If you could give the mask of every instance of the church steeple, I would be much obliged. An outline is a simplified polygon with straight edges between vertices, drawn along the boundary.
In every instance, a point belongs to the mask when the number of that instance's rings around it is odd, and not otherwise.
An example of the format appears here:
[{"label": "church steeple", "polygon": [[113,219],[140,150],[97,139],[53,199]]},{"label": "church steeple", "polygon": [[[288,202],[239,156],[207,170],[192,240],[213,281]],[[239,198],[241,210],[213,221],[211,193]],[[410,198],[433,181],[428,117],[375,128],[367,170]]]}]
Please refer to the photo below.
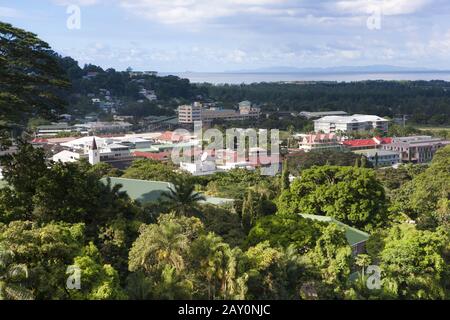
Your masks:
[{"label": "church steeple", "polygon": [[100,155],[96,141],[95,137],[93,137],[92,145],[91,146],[88,152],[89,159],[89,163],[92,165],[94,165],[100,162]]},{"label": "church steeple", "polygon": [[93,150],[98,150],[97,144],[95,138],[94,136],[93,141],[91,148]]}]

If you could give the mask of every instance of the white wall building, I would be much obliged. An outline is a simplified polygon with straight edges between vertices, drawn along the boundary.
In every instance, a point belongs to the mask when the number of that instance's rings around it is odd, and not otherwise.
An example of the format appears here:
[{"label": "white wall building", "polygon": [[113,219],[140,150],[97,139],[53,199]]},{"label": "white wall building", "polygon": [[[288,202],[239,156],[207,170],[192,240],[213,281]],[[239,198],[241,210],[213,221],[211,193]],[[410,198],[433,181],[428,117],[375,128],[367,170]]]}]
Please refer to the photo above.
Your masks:
[{"label": "white wall building", "polygon": [[76,140],[60,144],[66,147],[70,150],[64,150],[54,155],[52,159],[53,161],[70,162],[74,162],[86,157],[92,165],[96,164],[100,162],[111,162],[131,159],[132,157],[129,146],[116,143],[111,139],[104,139],[96,137],[86,137]]},{"label": "white wall building", "polygon": [[199,161],[194,163],[182,162],[180,164],[180,168],[183,170],[187,171],[193,175],[196,176],[213,174],[217,172],[217,168],[215,162],[213,161]]},{"label": "white wall building", "polygon": [[329,133],[344,132],[367,131],[377,129],[387,132],[389,120],[377,116],[369,115],[362,115],[356,114],[351,116],[327,116],[314,121],[315,131],[318,132]]},{"label": "white wall building", "polygon": [[400,153],[390,151],[374,149],[370,149],[366,150],[360,150],[352,151],[357,154],[366,156],[369,161],[375,166],[382,167],[386,167],[393,166],[399,163],[400,161]]},{"label": "white wall building", "polygon": [[102,138],[95,136],[86,136],[88,137],[84,137],[67,142],[61,143],[60,145],[69,149],[76,151],[77,150],[81,150],[85,152],[83,153],[87,153],[92,144],[94,138],[96,142],[98,147],[101,148],[108,145],[108,144],[112,144],[114,142],[112,139],[108,139]]},{"label": "white wall building", "polygon": [[67,150],[64,150],[60,152],[54,155],[53,154],[52,160],[55,162],[64,162],[62,163],[76,162],[80,160],[81,158],[85,157],[80,153]]}]

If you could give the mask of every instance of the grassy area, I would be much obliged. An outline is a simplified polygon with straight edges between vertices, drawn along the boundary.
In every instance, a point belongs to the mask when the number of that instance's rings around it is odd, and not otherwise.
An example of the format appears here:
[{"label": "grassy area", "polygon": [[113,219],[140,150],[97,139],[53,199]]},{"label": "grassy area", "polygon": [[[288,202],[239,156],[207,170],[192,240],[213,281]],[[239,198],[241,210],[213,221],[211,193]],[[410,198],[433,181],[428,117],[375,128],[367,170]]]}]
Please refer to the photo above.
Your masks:
[{"label": "grassy area", "polygon": [[413,128],[420,130],[422,134],[429,135],[446,139],[450,139],[450,127],[448,126],[443,126],[423,125],[417,125]]},{"label": "grassy area", "polygon": [[433,126],[421,125],[419,126],[413,126],[416,128],[420,130],[427,131],[450,131],[450,127],[446,126]]}]

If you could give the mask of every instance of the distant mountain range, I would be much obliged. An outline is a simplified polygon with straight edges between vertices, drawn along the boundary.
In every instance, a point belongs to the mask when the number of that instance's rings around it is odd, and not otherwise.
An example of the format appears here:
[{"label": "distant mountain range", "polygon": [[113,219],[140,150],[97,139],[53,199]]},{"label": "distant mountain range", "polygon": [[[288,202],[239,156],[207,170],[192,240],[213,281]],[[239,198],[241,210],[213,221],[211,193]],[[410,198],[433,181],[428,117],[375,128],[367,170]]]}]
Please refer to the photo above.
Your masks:
[{"label": "distant mountain range", "polygon": [[376,73],[399,72],[441,72],[444,70],[439,70],[424,68],[419,68],[403,67],[388,65],[370,65],[366,66],[343,66],[337,67],[315,68],[307,68],[285,67],[282,66],[278,67],[272,67],[253,69],[240,70],[228,71],[225,73]]}]

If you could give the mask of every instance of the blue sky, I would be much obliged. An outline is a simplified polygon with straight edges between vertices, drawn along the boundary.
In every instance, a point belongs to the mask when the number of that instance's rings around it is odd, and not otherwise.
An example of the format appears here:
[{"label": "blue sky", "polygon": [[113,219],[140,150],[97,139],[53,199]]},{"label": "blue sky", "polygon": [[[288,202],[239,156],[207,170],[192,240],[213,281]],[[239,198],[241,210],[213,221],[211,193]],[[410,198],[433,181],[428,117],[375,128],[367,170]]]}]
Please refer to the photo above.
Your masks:
[{"label": "blue sky", "polygon": [[[313,67],[344,66],[386,64],[399,66],[450,69],[450,1],[446,0],[212,0],[24,0],[8,1],[0,0],[0,20],[36,33],[59,53],[72,56],[82,64],[91,63],[122,70],[130,66],[136,70],[181,71],[220,71],[278,66]],[[81,14],[81,29],[68,29],[66,22],[70,15],[66,11],[69,5],[79,6]]]}]

